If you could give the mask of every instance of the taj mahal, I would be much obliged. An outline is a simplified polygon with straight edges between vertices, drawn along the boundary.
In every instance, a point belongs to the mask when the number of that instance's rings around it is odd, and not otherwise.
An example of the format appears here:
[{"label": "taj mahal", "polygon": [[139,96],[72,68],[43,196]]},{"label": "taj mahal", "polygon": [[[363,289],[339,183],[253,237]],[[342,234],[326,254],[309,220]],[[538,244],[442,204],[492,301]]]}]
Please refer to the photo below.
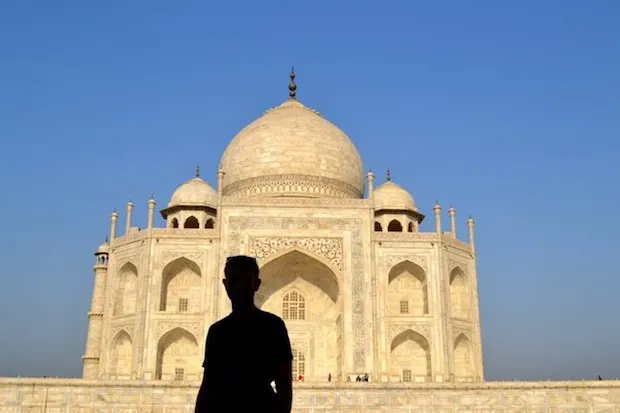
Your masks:
[{"label": "taj mahal", "polygon": [[[123,209],[123,216],[112,212],[108,240],[95,250],[93,290],[81,379],[0,378],[0,412],[101,412],[191,412],[202,374],[205,338],[210,325],[230,313],[230,304],[221,282],[226,256],[243,254],[255,257],[260,264],[262,284],[257,294],[256,305],[285,319],[293,350],[294,412],[559,412],[620,412],[620,383],[616,381],[485,382],[478,297],[474,219],[467,217],[468,234],[457,234],[457,211],[452,205],[418,205],[412,195],[387,173],[376,176],[364,163],[350,136],[298,99],[294,72],[290,74],[289,97],[244,127],[230,142],[213,174],[213,185],[197,170],[158,210],[154,197],[146,201],[147,223],[140,225],[131,219],[135,206],[131,201]],[[421,232],[420,223],[432,219],[434,232]],[[154,227],[156,212],[164,218],[166,227]],[[360,375],[368,375],[368,382],[355,382]]]}]

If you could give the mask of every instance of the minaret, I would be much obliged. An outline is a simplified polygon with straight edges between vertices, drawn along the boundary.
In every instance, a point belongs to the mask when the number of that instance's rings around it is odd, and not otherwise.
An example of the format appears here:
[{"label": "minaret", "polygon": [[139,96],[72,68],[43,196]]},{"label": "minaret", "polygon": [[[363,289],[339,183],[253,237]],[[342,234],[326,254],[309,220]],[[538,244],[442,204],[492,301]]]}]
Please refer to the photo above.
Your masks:
[{"label": "minaret", "polygon": [[476,256],[475,255],[476,253],[475,244],[474,231],[474,227],[475,223],[472,217],[470,216],[467,222],[469,235],[469,242],[472,255]]},{"label": "minaret", "polygon": [[154,217],[156,202],[154,199],[154,195],[152,193],[151,196],[147,203],[148,205],[148,209],[147,228],[149,229],[153,228],[154,222]]},{"label": "minaret", "polygon": [[451,232],[453,237],[457,239],[456,230],[456,218],[455,213],[456,215],[456,209],[451,205],[449,209],[450,222],[451,226]]},{"label": "minaret", "polygon": [[97,379],[99,375],[99,368],[103,322],[103,313],[105,298],[105,293],[109,253],[109,246],[107,241],[99,247],[95,253],[94,277],[94,281],[90,312],[88,314],[89,321],[85,353],[82,358],[83,362],[83,379]]},{"label": "minaret", "polygon": [[132,219],[132,213],[134,206],[134,205],[130,199],[126,207],[126,220],[125,231],[125,235],[126,237],[129,233],[131,227]]},{"label": "minaret", "polygon": [[441,218],[441,210],[442,212],[441,206],[440,206],[438,201],[436,201],[436,203],[433,209],[435,214],[436,224],[436,231],[438,235],[441,235],[442,231]]},{"label": "minaret", "polygon": [[111,244],[113,243],[115,238],[116,238],[116,232],[119,214],[115,211],[117,210],[115,208],[113,212],[111,215],[111,223],[110,228],[109,243]]},{"label": "minaret", "polygon": [[368,198],[371,199],[374,191],[374,178],[375,176],[371,169],[369,169],[369,171],[367,174],[368,194]]}]

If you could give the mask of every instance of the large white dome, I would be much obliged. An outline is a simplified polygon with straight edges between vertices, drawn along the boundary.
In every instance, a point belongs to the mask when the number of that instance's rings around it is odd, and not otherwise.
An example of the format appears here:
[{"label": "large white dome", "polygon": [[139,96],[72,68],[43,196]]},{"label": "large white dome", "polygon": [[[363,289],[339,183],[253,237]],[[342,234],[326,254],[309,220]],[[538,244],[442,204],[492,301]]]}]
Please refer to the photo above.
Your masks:
[{"label": "large white dome", "polygon": [[346,134],[315,111],[305,106],[294,97],[294,89],[292,89],[292,97],[280,105],[270,110],[247,126],[236,135],[226,149],[221,159],[221,168],[224,173],[223,184],[223,194],[227,196],[283,196],[316,197],[363,198],[364,184],[364,174],[362,160],[355,146]]}]

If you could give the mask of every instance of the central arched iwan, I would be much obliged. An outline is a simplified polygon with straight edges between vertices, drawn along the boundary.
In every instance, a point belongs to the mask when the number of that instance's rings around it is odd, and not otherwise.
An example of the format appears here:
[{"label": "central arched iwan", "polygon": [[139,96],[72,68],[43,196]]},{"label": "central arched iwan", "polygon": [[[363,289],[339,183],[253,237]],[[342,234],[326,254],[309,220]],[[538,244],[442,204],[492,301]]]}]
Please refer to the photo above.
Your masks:
[{"label": "central arched iwan", "polygon": [[328,264],[313,255],[302,250],[294,249],[283,254],[266,263],[261,269],[260,276],[262,283],[256,295],[256,302],[259,307],[282,317],[286,323],[292,343],[304,343],[308,348],[304,360],[304,375],[308,380],[323,379],[331,373],[333,377],[338,377],[341,371],[343,334],[341,289],[338,277]]},{"label": "central arched iwan", "polygon": [[400,316],[404,315],[417,316],[425,315],[429,314],[428,291],[427,277],[425,271],[418,265],[408,260],[405,260],[394,266],[390,271],[388,275],[387,312],[389,316]]}]

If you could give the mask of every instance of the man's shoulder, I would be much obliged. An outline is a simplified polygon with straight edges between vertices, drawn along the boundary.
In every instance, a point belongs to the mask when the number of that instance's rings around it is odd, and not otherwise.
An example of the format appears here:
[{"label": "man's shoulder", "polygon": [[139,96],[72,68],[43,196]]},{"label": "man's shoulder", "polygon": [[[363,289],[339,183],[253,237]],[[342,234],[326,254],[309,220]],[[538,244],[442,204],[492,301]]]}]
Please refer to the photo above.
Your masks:
[{"label": "man's shoulder", "polygon": [[257,311],[257,317],[262,321],[266,323],[269,323],[278,326],[280,325],[284,325],[284,321],[280,317],[275,314],[259,309]]}]

